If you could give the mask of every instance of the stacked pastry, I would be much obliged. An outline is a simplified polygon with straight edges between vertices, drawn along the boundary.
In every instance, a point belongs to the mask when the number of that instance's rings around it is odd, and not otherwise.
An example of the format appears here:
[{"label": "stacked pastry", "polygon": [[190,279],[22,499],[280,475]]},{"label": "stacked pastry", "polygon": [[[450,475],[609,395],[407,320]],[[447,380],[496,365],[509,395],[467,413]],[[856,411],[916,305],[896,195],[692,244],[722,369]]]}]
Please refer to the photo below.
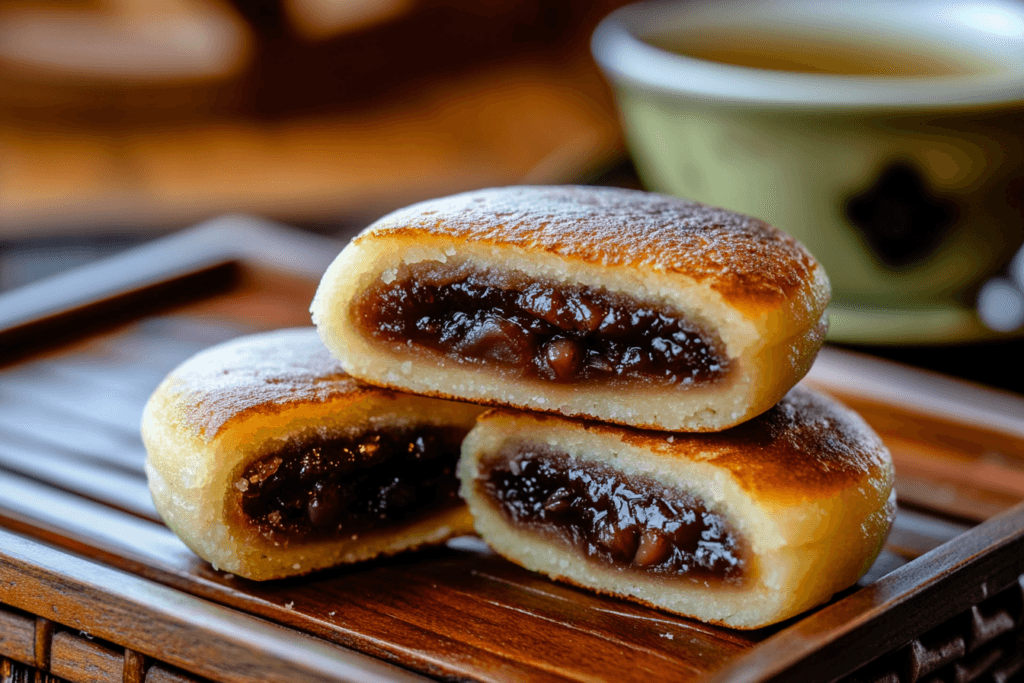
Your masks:
[{"label": "stacked pastry", "polygon": [[[857,415],[823,396],[794,386],[809,368],[824,338],[829,287],[824,271],[796,241],[758,220],[664,196],[609,188],[519,187],[470,193],[423,203],[392,214],[369,227],[342,252],[323,278],[311,311],[323,342],[350,375],[334,375],[353,388],[318,400],[316,410],[286,418],[297,381],[292,372],[281,395],[266,387],[258,400],[204,394],[224,360],[200,378],[186,368],[154,397],[156,415],[179,414],[180,428],[162,439],[169,444],[190,438],[207,450],[232,419],[247,425],[239,443],[253,451],[232,464],[213,488],[228,491],[216,504],[234,518],[210,526],[204,558],[224,546],[245,554],[246,535],[229,531],[240,518],[257,547],[250,561],[312,569],[308,542],[295,543],[295,530],[272,525],[283,505],[304,529],[317,527],[315,512],[327,490],[347,486],[344,473],[319,486],[316,496],[265,493],[275,476],[284,480],[270,489],[313,490],[300,480],[310,456],[289,456],[278,443],[324,444],[342,434],[354,444],[397,414],[346,396],[361,392],[378,402],[417,403],[418,417],[397,419],[406,444],[418,425],[457,425],[462,434],[477,419],[461,447],[458,476],[477,531],[499,554],[558,579],[731,627],[756,628],[799,613],[855,582],[876,558],[895,513],[891,459],[878,438]],[[356,551],[345,533],[361,522],[336,512],[315,534],[326,550],[315,566],[396,550],[402,543]],[[444,538],[462,528],[429,502],[421,515],[435,525],[401,540],[407,547]],[[156,501],[185,495],[180,484],[161,486],[159,459],[150,449]],[[370,523],[367,532],[394,533],[422,513],[411,512],[397,525]],[[380,467],[385,484],[406,462],[389,456]],[[309,396],[335,394],[309,371]],[[255,487],[273,504],[246,507]],[[315,472],[343,470],[338,456]],[[209,510],[193,514],[188,525],[215,515]],[[207,476],[203,461],[188,468]],[[278,563],[283,545],[293,554]]]},{"label": "stacked pastry", "polygon": [[143,412],[142,435],[148,451],[146,470],[155,505],[168,526],[195,552],[219,569],[251,579],[262,580],[292,576],[436,543],[472,531],[472,521],[457,493],[456,466],[462,441],[483,409],[474,405],[398,393],[358,383],[345,373],[339,361],[326,352],[313,327],[250,335],[205,350],[181,364],[158,386]]}]

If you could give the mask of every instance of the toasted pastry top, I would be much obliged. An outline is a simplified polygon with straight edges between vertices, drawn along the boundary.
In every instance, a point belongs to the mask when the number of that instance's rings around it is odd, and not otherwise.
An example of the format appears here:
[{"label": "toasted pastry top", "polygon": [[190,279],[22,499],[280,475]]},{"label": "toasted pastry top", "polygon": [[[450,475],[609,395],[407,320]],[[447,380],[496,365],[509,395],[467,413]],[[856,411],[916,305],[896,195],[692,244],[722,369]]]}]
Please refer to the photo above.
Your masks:
[{"label": "toasted pastry top", "polygon": [[340,396],[382,390],[365,388],[344,372],[340,363],[323,346],[313,327],[274,331],[235,339],[200,352],[183,363],[168,376],[158,390],[157,395],[173,394],[179,396],[180,419],[207,442],[213,439],[232,421],[246,415],[275,412],[287,406],[304,402],[321,403]]},{"label": "toasted pastry top", "polygon": [[758,219],[672,197],[640,191],[606,187],[570,186],[537,187],[518,186],[481,190],[418,203],[385,216],[356,239],[357,243],[368,234],[449,236],[474,242],[514,246],[605,266],[626,266],[678,274],[711,287],[732,304],[742,308],[776,306],[805,287],[809,308],[822,308],[830,290],[822,268],[794,238]]},{"label": "toasted pastry top", "polygon": [[[676,434],[668,437],[663,432],[624,428],[593,421],[573,421],[552,415],[535,415],[538,421],[550,420],[577,425],[590,432],[610,435],[632,446],[675,460],[706,463],[729,471],[738,485],[758,500],[789,498],[824,499],[864,481],[872,481],[891,467],[891,458],[881,439],[859,415],[836,402],[799,384],[774,406],[755,418],[721,432]],[[481,417],[481,421],[516,412],[503,409],[493,409]]]}]

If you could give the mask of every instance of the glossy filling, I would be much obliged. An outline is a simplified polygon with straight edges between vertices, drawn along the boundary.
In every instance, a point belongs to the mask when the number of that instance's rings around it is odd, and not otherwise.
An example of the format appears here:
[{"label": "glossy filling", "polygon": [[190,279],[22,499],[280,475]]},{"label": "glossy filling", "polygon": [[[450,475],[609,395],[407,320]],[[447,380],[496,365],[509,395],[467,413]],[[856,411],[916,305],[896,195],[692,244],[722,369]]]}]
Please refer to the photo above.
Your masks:
[{"label": "glossy filling", "polygon": [[489,498],[510,524],[534,529],[595,561],[647,574],[688,578],[704,582],[742,583],[745,573],[745,551],[740,538],[721,515],[706,508],[701,501],[648,478],[624,474],[602,464],[576,460],[549,448],[525,445],[508,448],[484,465],[477,482],[478,490]]},{"label": "glossy filling", "polygon": [[539,281],[517,273],[494,274],[467,267],[451,267],[430,262],[401,267],[391,282],[379,280],[360,295],[353,308],[355,322],[371,337],[395,345],[419,347],[465,363],[496,366],[512,376],[535,377],[562,383],[611,383],[706,384],[724,376],[729,368],[720,340],[668,308],[651,305],[600,289]]},{"label": "glossy filling", "polygon": [[235,484],[244,518],[263,536],[276,542],[310,540],[357,535],[370,530],[414,521],[421,512],[456,506],[460,501],[457,495],[458,484],[454,471],[465,429],[420,426],[412,430],[393,432],[367,432],[354,438],[316,438],[298,443],[291,443],[249,465]]}]

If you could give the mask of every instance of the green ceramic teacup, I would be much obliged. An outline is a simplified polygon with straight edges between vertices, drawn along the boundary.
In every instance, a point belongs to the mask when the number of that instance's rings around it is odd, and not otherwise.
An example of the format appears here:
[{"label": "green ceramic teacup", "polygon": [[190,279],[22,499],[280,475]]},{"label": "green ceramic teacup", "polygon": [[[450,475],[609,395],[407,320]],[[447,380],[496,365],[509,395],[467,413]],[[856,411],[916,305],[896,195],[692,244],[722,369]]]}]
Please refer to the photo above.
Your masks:
[{"label": "green ceramic teacup", "polygon": [[1024,4],[911,0],[901,2],[794,0],[759,2],[725,0],[714,3],[680,2],[634,5],[615,12],[600,25],[593,40],[594,55],[616,89],[624,129],[640,175],[649,188],[758,216],[796,236],[825,266],[833,285],[832,339],[877,342],[935,342],[989,335],[972,311],[978,286],[1002,267],[1024,240]]}]

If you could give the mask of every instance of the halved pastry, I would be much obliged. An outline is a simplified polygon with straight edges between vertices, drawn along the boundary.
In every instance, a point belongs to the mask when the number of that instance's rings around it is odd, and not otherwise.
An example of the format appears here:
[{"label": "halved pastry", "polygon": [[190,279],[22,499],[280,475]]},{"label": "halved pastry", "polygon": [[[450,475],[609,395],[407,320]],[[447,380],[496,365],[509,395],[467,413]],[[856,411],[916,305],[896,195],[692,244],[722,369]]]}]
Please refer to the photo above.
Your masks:
[{"label": "halved pastry", "polygon": [[325,273],[311,310],[323,341],[353,376],[374,384],[422,394],[548,412],[663,430],[715,431],[743,421],[769,408],[807,372],[824,338],[829,285],[823,270],[798,242],[759,220],[666,196],[613,188],[581,187],[516,187],[478,191],[421,203],[381,218],[349,244]]},{"label": "halved pastry", "polygon": [[478,533],[502,556],[527,568],[599,592],[619,596],[705,621],[748,630],[778,622],[828,600],[834,593],[853,584],[874,563],[896,512],[892,459],[881,441],[858,415],[822,395],[797,386],[774,408],[742,425],[714,434],[667,434],[502,409],[486,412],[464,442],[459,471],[461,494],[469,503]]},{"label": "halved pastry", "polygon": [[358,384],[323,347],[313,327],[250,335],[206,350],[185,361],[162,382],[148,402],[143,415],[142,435],[148,451],[146,469],[154,502],[165,522],[192,550],[219,569],[256,580],[284,577],[436,543],[472,530],[471,520],[457,493],[455,470],[461,442],[482,410],[477,406],[402,394]]}]

